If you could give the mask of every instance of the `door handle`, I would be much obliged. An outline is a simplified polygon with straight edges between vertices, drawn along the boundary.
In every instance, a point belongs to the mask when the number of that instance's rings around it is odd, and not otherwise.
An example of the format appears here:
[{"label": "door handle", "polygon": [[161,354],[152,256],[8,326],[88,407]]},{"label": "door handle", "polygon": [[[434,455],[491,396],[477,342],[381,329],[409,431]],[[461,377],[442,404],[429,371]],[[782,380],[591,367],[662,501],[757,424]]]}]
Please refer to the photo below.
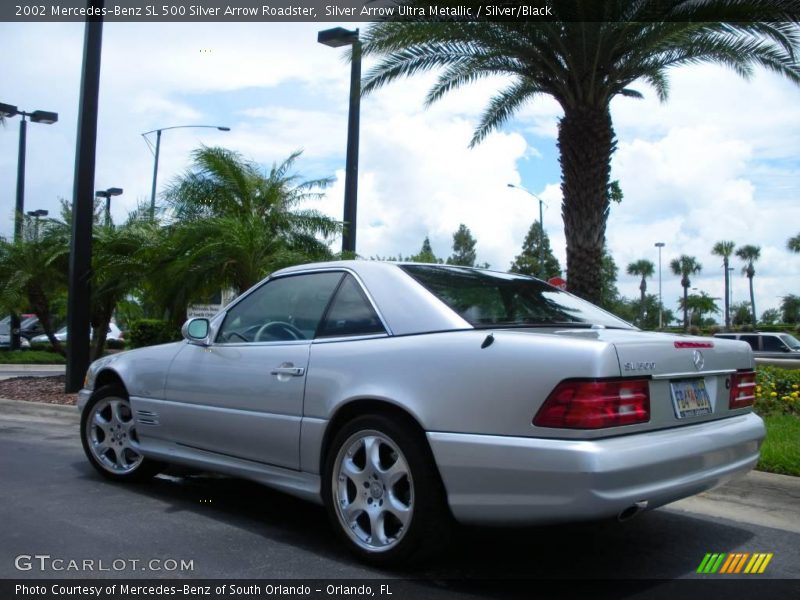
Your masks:
[{"label": "door handle", "polygon": [[301,367],[280,366],[272,369],[271,374],[276,375],[288,375],[292,376],[299,377],[304,375],[305,369]]}]

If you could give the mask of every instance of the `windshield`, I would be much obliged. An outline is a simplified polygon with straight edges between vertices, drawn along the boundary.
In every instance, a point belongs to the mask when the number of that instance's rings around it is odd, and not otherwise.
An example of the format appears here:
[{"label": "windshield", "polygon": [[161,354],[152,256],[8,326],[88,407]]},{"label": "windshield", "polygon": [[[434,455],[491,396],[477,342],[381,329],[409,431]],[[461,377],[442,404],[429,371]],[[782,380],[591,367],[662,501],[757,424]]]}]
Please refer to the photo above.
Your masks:
[{"label": "windshield", "polygon": [[787,334],[782,334],[780,337],[783,342],[790,348],[793,350],[800,350],[800,341],[799,341],[791,335]]},{"label": "windshield", "polygon": [[399,265],[402,269],[473,326],[477,328],[503,326],[585,326],[598,325],[615,328],[634,329],[631,325],[593,305],[536,279],[527,276],[449,266],[427,265]]}]

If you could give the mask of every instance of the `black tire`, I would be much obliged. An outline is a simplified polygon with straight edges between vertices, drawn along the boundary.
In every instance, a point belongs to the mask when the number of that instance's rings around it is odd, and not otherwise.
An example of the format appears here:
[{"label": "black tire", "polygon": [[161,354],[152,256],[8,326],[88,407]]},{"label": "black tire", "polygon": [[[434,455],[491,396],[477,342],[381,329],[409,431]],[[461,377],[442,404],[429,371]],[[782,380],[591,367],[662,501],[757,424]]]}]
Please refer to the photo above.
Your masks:
[{"label": "black tire", "polygon": [[[417,563],[436,555],[448,544],[453,521],[446,500],[445,490],[423,434],[410,424],[396,418],[382,415],[368,415],[356,418],[340,429],[334,437],[327,454],[322,478],[322,496],[333,526],[350,550],[363,560],[372,564],[383,566]],[[367,446],[372,448],[378,464],[367,462]]]},{"label": "black tire", "polygon": [[107,385],[95,391],[90,398],[82,413],[80,427],[82,445],[85,453],[93,467],[103,476],[114,481],[140,481],[151,478],[163,469],[163,464],[144,457],[138,449],[138,438],[135,427],[135,421],[126,391],[120,385]]}]

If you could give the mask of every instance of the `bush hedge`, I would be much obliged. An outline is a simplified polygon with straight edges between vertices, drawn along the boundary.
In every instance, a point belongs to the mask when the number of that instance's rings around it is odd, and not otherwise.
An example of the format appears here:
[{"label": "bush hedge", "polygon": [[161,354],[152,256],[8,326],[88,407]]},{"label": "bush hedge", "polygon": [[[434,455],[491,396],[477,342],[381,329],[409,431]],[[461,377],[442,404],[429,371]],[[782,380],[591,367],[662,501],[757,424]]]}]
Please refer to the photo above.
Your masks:
[{"label": "bush hedge", "polygon": [[793,370],[770,366],[761,366],[756,370],[756,399],[754,408],[758,414],[762,416],[780,414],[800,416],[800,370]]},{"label": "bush hedge", "polygon": [[167,322],[159,319],[139,319],[137,320],[132,320],[127,334],[127,340],[129,347],[136,348],[166,343],[179,340],[181,339],[180,331],[176,329]]},{"label": "bush hedge", "polygon": [[31,350],[8,351],[4,350],[0,352],[0,364],[65,364],[65,360],[64,356],[54,352]]}]

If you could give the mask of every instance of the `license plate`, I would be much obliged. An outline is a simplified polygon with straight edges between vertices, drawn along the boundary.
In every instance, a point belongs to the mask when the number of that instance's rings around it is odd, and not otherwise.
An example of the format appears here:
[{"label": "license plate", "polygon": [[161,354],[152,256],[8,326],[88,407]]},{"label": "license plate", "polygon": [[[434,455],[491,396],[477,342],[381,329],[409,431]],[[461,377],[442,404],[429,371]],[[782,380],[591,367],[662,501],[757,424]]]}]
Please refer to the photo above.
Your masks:
[{"label": "license plate", "polygon": [[672,397],[675,414],[678,419],[700,416],[712,413],[711,401],[705,386],[705,381],[701,379],[675,381],[670,383]]}]

